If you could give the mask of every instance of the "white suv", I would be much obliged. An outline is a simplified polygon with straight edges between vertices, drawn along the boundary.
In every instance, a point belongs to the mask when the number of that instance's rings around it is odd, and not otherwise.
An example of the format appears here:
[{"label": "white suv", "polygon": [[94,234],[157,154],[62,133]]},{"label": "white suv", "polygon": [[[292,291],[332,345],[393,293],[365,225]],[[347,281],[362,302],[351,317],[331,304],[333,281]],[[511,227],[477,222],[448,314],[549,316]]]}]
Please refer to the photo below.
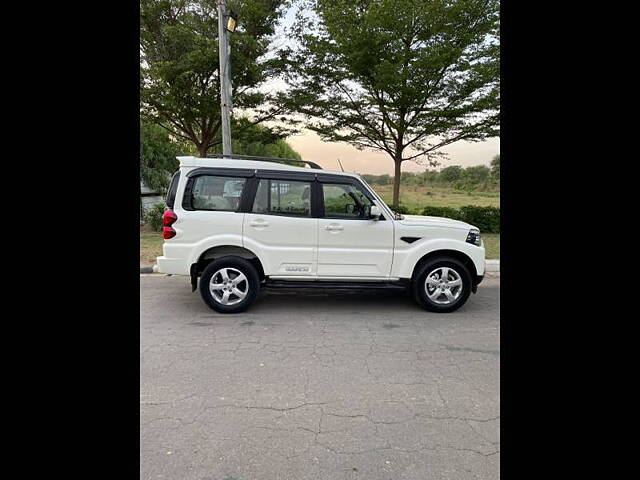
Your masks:
[{"label": "white suv", "polygon": [[261,288],[348,288],[409,289],[418,303],[428,310],[438,312],[451,312],[461,307],[483,279],[485,264],[485,249],[478,229],[466,223],[445,218],[395,214],[358,174],[325,171],[311,162],[300,168],[274,159],[233,155],[232,158],[212,158],[178,157],[181,166],[172,179],[163,221],[163,256],[157,258],[158,272],[168,274],[190,276],[193,290],[199,285],[202,299],[217,312],[232,313],[243,311],[255,301]]}]

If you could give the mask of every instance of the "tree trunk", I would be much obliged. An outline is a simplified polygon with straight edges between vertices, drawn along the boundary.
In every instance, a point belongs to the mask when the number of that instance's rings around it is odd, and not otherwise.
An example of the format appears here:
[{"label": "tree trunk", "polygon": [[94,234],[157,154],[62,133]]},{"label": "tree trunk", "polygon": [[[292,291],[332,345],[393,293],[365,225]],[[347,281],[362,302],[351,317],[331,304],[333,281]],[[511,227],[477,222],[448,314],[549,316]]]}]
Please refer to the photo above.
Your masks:
[{"label": "tree trunk", "polygon": [[198,146],[199,156],[201,158],[206,158],[208,149],[207,143],[203,143],[202,145]]},{"label": "tree trunk", "polygon": [[397,208],[399,204],[399,194],[401,174],[401,166],[402,160],[396,158],[394,159],[395,165],[394,182],[393,187],[393,199],[392,203],[394,208]]}]

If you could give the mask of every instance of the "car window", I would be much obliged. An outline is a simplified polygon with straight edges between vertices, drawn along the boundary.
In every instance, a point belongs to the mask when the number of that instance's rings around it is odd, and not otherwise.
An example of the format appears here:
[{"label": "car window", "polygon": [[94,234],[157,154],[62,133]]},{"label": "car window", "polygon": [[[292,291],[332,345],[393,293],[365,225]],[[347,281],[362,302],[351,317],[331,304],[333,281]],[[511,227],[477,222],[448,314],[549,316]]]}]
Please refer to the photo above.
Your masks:
[{"label": "car window", "polygon": [[208,210],[237,211],[246,179],[238,177],[228,177],[204,175],[196,178],[193,185],[192,192],[192,207],[197,210]]},{"label": "car window", "polygon": [[259,183],[252,210],[253,213],[285,215],[300,216],[309,217],[311,213],[310,204],[310,198],[311,184],[308,182],[288,180],[266,179],[261,179]]},{"label": "car window", "polygon": [[348,184],[322,184],[323,190],[325,217],[338,218],[364,219],[369,218],[372,202],[358,189],[352,185]]},{"label": "car window", "polygon": [[178,185],[180,177],[180,171],[178,170],[172,177],[169,188],[166,195],[165,202],[169,208],[173,209]]}]

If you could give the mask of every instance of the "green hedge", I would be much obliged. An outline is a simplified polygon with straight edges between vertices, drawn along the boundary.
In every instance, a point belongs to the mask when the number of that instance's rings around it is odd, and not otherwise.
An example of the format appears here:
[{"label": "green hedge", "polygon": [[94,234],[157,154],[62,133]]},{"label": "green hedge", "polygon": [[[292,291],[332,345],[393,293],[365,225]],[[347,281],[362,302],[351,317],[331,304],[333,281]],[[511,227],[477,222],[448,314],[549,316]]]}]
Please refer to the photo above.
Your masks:
[{"label": "green hedge", "polygon": [[423,209],[422,215],[445,217],[463,221],[473,225],[479,228],[481,232],[488,233],[500,233],[500,209],[495,207],[489,207],[473,206],[464,206],[459,209],[447,207],[438,207],[428,206]]},{"label": "green hedge", "polygon": [[145,213],[144,218],[144,222],[150,226],[152,230],[157,231],[161,231],[163,224],[163,216],[165,209],[165,203],[156,203]]},{"label": "green hedge", "polygon": [[412,210],[405,206],[401,204],[400,204],[396,207],[392,207],[392,210],[400,214],[418,214],[418,212]]}]

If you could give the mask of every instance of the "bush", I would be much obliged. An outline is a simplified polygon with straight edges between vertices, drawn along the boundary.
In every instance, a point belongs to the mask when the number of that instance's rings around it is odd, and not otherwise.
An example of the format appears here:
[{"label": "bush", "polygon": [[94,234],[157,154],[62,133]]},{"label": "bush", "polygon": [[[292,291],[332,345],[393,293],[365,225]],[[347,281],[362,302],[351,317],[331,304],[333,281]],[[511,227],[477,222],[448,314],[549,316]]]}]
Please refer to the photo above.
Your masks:
[{"label": "bush", "polygon": [[149,225],[153,230],[158,232],[162,230],[163,215],[165,210],[165,203],[155,203],[147,212],[146,210],[144,218],[145,224]]},{"label": "bush", "polygon": [[439,207],[429,206],[424,208],[422,215],[445,217],[466,222],[479,228],[482,233],[500,233],[500,209],[495,207],[468,206],[464,206],[459,209],[447,207]]},{"label": "bush", "polygon": [[460,211],[454,208],[448,207],[426,206],[423,211],[422,215],[450,218],[458,220],[462,220]]},{"label": "bush", "polygon": [[460,210],[463,220],[479,228],[481,232],[492,233],[500,233],[500,209],[495,207],[463,206]]},{"label": "bush", "polygon": [[396,207],[391,206],[391,209],[397,213],[402,214],[414,215],[419,213],[417,210],[411,209],[405,206],[405,205],[400,204]]}]

